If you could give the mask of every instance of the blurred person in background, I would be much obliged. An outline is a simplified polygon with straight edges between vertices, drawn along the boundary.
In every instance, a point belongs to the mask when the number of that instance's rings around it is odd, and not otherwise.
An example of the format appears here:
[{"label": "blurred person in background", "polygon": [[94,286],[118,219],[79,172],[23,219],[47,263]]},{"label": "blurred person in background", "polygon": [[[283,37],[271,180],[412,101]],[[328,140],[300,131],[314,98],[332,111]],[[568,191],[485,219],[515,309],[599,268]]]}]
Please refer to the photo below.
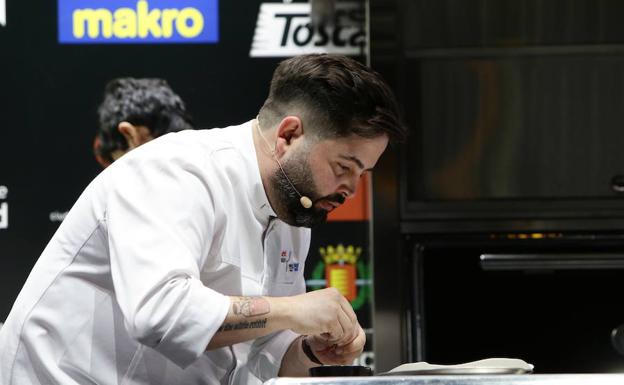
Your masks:
[{"label": "blurred person in background", "polygon": [[185,103],[171,88],[166,80],[157,78],[136,78],[126,77],[112,80],[106,85],[103,100],[98,109],[99,126],[94,143],[94,152],[96,159],[101,166],[105,168],[127,152],[153,139],[170,132],[176,132],[188,129],[194,129],[192,119],[186,110]]}]

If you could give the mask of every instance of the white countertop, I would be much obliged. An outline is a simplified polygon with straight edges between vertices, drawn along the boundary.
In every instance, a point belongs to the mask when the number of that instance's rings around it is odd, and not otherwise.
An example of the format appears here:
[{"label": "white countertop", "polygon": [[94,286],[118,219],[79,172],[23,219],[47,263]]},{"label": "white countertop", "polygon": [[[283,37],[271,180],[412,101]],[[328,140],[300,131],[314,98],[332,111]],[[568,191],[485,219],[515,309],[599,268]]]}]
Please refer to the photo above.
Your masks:
[{"label": "white countertop", "polygon": [[383,376],[361,377],[327,377],[305,378],[278,378],[267,381],[264,385],[315,385],[319,384],[334,385],[413,385],[624,385],[624,374],[526,374],[522,375],[453,375],[431,376]]}]

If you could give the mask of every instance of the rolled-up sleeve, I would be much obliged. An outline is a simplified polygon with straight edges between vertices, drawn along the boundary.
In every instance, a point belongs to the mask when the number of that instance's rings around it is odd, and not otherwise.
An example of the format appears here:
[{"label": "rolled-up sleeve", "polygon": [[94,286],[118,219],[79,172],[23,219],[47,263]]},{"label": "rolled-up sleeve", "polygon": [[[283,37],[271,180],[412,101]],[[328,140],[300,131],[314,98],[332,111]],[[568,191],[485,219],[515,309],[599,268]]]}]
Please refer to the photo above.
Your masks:
[{"label": "rolled-up sleeve", "polygon": [[130,157],[110,167],[110,192],[107,202],[106,214],[111,272],[116,299],[122,311],[127,330],[133,338],[159,352],[183,369],[200,356],[226,317],[230,304],[229,298],[204,286],[200,280],[200,270],[212,242],[215,223],[214,201],[199,157],[192,162],[187,161],[188,156]]}]

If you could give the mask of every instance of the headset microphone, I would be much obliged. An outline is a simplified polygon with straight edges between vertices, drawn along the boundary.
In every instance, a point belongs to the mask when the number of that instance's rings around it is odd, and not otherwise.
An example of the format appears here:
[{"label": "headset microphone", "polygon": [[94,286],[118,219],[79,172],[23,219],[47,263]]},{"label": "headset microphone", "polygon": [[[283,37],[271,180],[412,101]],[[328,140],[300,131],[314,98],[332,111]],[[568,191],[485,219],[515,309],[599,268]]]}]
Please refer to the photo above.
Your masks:
[{"label": "headset microphone", "polygon": [[294,191],[298,194],[300,198],[299,202],[304,208],[309,209],[312,207],[313,203],[309,197],[301,195],[289,178],[285,172],[281,164],[275,155],[275,150],[270,148],[271,147],[267,139],[263,135],[260,127],[260,123],[258,118],[256,118],[257,128],[258,133],[262,138],[266,144],[273,158],[277,163],[282,173]]},{"label": "headset microphone", "polygon": [[[301,196],[300,198],[300,202],[303,207],[307,209],[311,208],[312,207],[312,203],[311,199],[306,196]],[[292,183],[291,184],[292,186]],[[294,189],[294,186],[293,187]]]}]

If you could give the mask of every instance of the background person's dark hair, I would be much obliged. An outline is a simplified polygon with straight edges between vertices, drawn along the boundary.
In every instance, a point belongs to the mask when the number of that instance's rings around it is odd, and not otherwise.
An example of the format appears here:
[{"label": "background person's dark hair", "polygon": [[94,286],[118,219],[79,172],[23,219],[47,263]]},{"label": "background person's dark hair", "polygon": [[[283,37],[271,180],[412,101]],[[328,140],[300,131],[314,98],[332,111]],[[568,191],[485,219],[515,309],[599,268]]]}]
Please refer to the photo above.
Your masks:
[{"label": "background person's dark hair", "polygon": [[392,91],[378,73],[355,60],[341,55],[323,54],[311,54],[294,57],[281,62],[275,71],[271,83],[269,95],[259,114],[262,126],[267,127],[276,124],[284,117],[298,109],[307,119],[313,120],[312,124],[304,124],[306,129],[312,129],[312,133],[320,138],[337,137],[345,137],[353,134],[370,139],[387,133],[391,141],[403,141],[408,133],[401,121],[398,105]]},{"label": "background person's dark hair", "polygon": [[156,78],[118,78],[110,81],[106,86],[103,100],[98,109],[99,126],[98,131],[98,146],[95,150],[97,154],[109,162],[113,162],[112,153],[117,150],[127,151],[128,147],[127,141],[118,129],[118,124],[124,121],[136,126],[145,126],[154,138],[170,132],[174,132],[194,128],[191,117],[187,112],[184,102],[171,88],[165,80]]}]

